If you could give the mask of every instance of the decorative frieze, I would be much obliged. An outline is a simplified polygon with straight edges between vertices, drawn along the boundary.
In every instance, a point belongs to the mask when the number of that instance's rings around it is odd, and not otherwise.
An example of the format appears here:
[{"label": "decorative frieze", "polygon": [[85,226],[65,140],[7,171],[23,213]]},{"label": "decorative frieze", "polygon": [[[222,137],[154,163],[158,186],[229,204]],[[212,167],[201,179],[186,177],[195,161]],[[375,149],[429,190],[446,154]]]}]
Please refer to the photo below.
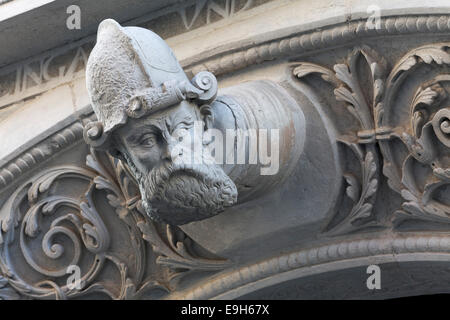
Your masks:
[{"label": "decorative frieze", "polygon": [[[368,30],[359,21],[280,39],[183,64],[199,74],[190,81],[161,39],[154,40],[149,48],[157,49],[159,60],[133,42],[121,41],[121,50],[93,51],[88,69],[88,86],[97,115],[75,121],[5,164],[0,171],[1,204],[0,211],[0,298],[70,299],[79,297],[125,299],[197,299],[269,297],[268,290],[301,279],[312,279],[342,271],[345,277],[368,263],[392,264],[410,271],[411,282],[400,281],[382,293],[389,297],[407,295],[411,284],[429,294],[437,287],[426,285],[448,281],[450,276],[446,268],[450,251],[450,95],[450,43],[431,38],[448,34],[450,27],[448,16],[383,17],[380,30]],[[179,172],[154,177],[149,174],[162,158],[172,161],[178,154],[164,155],[157,133],[169,144],[181,137],[172,129],[181,123],[185,130],[194,130],[193,118],[201,120],[200,131],[210,129],[279,129],[279,174],[263,177],[261,167],[242,163],[222,164],[220,174],[204,164],[182,167]],[[273,59],[282,74],[277,83],[269,78],[219,89],[215,77],[204,68],[220,75]],[[54,164],[53,159],[71,155],[70,147],[81,142],[83,127],[85,140],[93,147],[86,156],[86,163]],[[78,48],[55,82],[82,71],[87,52]],[[44,70],[24,73],[26,81],[43,84],[52,73]],[[72,288],[67,271],[72,266],[80,267],[80,287]],[[111,21],[104,31],[117,40],[127,32]],[[401,48],[383,49],[386,34],[397,34]],[[417,277],[416,263],[427,263],[434,272]],[[205,182],[204,176],[223,179],[197,188],[196,179]],[[419,45],[407,35],[429,34],[431,40],[422,39]],[[158,142],[157,161],[148,160]],[[158,187],[167,184],[172,178],[174,191]],[[325,290],[319,282],[310,292]],[[206,195],[200,201],[194,192],[199,190]],[[303,298],[308,290],[291,293]],[[226,1],[228,11],[238,2]],[[112,47],[117,44],[109,39],[103,45]],[[213,140],[201,139],[202,148]],[[136,64],[123,64],[132,56]],[[232,151],[240,149],[235,138]],[[144,173],[155,179],[142,180]],[[26,173],[30,178],[16,182]],[[57,68],[49,61],[46,69]],[[247,157],[252,148],[243,148]],[[46,160],[46,168],[39,167]]]},{"label": "decorative frieze", "polygon": [[[380,162],[379,157],[383,158],[383,174],[387,177],[389,186],[404,197],[402,208],[396,211],[391,218],[397,223],[405,219],[420,219],[439,222],[450,223],[449,176],[450,165],[448,161],[450,153],[448,141],[449,132],[448,95],[448,66],[450,62],[450,51],[447,43],[436,43],[413,49],[398,61],[388,73],[386,60],[378,53],[367,47],[357,48],[349,55],[345,64],[336,64],[331,70],[319,65],[304,62],[294,68],[294,74],[301,79],[315,72],[335,87],[334,92],[337,101],[343,101],[346,108],[359,121],[359,128],[355,135],[348,132],[342,132],[339,141],[354,151],[361,164],[360,178],[356,179],[353,173],[344,173],[347,186],[345,194],[356,203],[346,218],[327,232],[337,229],[344,223],[345,233],[357,228],[372,226],[381,226],[372,212],[373,200],[379,185]],[[364,66],[357,60],[362,58],[369,72],[370,79],[360,79]],[[429,72],[424,77],[423,69]],[[377,143],[382,153],[378,152]]]},{"label": "decorative frieze", "polygon": [[[153,295],[153,290],[157,296],[175,290],[180,280],[191,273],[219,271],[230,265],[231,261],[215,258],[210,254],[206,257],[201,257],[191,240],[178,229],[167,225],[156,225],[148,220],[137,204],[140,197],[136,183],[120,162],[103,153],[93,152],[87,159],[87,167],[64,166],[49,168],[17,188],[0,210],[0,298],[20,298],[59,299],[74,298],[86,295],[95,298],[105,294],[114,299],[135,299]],[[78,288],[71,287],[67,279],[69,266],[77,266],[81,273],[81,281]],[[151,274],[149,278],[143,279],[149,270]],[[145,245],[144,241],[149,241],[150,247]]]}]

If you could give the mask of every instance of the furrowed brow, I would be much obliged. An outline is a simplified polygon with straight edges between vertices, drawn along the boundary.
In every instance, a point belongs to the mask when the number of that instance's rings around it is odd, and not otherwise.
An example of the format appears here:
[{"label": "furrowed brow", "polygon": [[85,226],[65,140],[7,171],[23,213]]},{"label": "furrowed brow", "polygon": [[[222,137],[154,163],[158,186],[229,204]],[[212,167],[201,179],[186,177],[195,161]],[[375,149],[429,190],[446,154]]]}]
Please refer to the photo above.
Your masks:
[{"label": "furrowed brow", "polygon": [[190,115],[185,115],[183,118],[179,117],[174,117],[171,122],[172,122],[170,128],[169,127],[170,132],[172,132],[178,128],[179,126],[183,125],[187,127],[191,127],[193,125],[194,121],[192,116]]}]

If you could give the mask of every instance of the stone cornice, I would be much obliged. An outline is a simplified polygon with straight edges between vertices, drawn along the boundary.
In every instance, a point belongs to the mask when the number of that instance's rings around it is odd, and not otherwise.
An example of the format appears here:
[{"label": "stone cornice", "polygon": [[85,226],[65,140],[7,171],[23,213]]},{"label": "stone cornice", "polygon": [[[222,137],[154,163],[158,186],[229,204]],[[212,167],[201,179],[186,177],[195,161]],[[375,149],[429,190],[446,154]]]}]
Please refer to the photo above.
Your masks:
[{"label": "stone cornice", "polygon": [[[260,44],[252,45],[236,50],[230,50],[226,48],[221,52],[210,55],[199,55],[200,58],[187,59],[181,62],[183,67],[193,73],[203,70],[208,70],[217,76],[242,69],[252,65],[294,55],[304,55],[321,49],[345,46],[358,39],[391,35],[428,34],[446,34],[450,32],[450,14],[442,15],[428,14],[430,15],[406,15],[381,18],[381,27],[377,29],[367,28],[366,23],[367,19],[352,21],[331,26],[318,30],[296,33],[289,36],[271,40]],[[228,47],[236,47],[233,43]]]},{"label": "stone cornice", "polygon": [[[57,125],[56,127],[60,127],[53,133],[48,136],[44,136],[41,141],[26,149],[0,167],[0,190],[6,187],[18,177],[32,169],[58,152],[68,147],[82,139],[83,135],[83,125],[76,115],[69,122]],[[90,110],[90,106],[88,107],[90,115],[84,115],[89,120],[93,120],[95,117]]]},{"label": "stone cornice", "polygon": [[[334,241],[330,243],[308,249],[299,250],[289,254],[285,254],[225,273],[219,274],[205,283],[201,283],[197,286],[186,291],[175,293],[165,298],[172,299],[235,299],[253,291],[258,287],[262,288],[272,281],[271,277],[287,275],[291,272],[305,271],[302,277],[322,272],[324,268],[329,271],[346,268],[341,263],[347,263],[348,267],[356,267],[359,260],[363,260],[360,264],[367,267],[368,261],[364,260],[368,258],[374,263],[381,263],[408,261],[414,261],[419,255],[424,254],[424,260],[435,261],[448,261],[450,257],[450,237],[447,233],[440,235],[427,235],[405,236],[390,235],[377,238],[347,240],[339,242]],[[323,267],[315,271],[314,267]]]}]

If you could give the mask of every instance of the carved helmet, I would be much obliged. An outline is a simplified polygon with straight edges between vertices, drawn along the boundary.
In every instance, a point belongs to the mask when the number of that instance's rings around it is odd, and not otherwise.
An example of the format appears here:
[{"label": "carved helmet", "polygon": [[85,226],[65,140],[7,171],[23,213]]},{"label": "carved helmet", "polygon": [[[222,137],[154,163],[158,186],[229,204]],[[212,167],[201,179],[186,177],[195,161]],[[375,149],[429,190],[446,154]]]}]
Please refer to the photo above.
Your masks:
[{"label": "carved helmet", "polygon": [[109,149],[109,136],[114,129],[125,124],[129,117],[138,118],[156,111],[176,104],[186,99],[196,100],[197,104],[211,102],[215,98],[217,91],[217,81],[211,73],[204,71],[197,74],[190,82],[168,45],[156,34],[148,29],[137,27],[122,27],[115,21],[110,18],[100,23],[97,35],[97,42],[88,59],[86,70],[86,83],[92,106],[99,121],[87,123],[84,130],[84,137],[87,143],[96,148]]}]

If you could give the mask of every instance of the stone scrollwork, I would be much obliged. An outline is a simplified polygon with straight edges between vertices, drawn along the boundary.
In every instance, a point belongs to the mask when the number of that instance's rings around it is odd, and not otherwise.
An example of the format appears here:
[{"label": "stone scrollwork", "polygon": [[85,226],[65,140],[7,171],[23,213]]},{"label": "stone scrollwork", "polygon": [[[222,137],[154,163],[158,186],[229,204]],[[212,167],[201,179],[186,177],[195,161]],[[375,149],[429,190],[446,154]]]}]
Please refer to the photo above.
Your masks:
[{"label": "stone scrollwork", "polygon": [[[324,67],[310,63],[301,63],[293,68],[294,75],[298,78],[302,78],[312,73],[319,73],[324,80],[331,83],[335,87],[334,93],[337,100],[345,102],[347,110],[358,121],[359,129],[356,135],[352,135],[344,131],[338,140],[342,146],[349,148],[355,155],[360,165],[359,173],[347,171],[343,174],[347,185],[346,190],[346,195],[353,203],[351,210],[343,219],[333,225],[328,226],[327,234],[339,234],[353,231],[365,227],[379,225],[373,215],[373,205],[375,201],[379,180],[380,162],[375,143],[375,128],[380,116],[381,102],[384,87],[383,78],[385,73],[386,63],[376,52],[367,47],[356,48],[348,57],[346,64],[336,64],[333,71]],[[366,82],[358,67],[358,62],[361,57],[370,68],[369,86],[362,86]]]},{"label": "stone scrollwork", "polygon": [[[400,192],[405,201],[397,213],[400,221],[410,216],[420,219],[433,221],[450,223],[449,183],[450,179],[449,170],[450,166],[449,159],[450,152],[448,140],[449,108],[448,94],[450,75],[448,69],[450,62],[450,53],[448,44],[442,44],[429,45],[416,49],[409,53],[397,63],[388,80],[388,84],[392,87],[387,98],[389,108],[383,124],[392,128],[392,136],[401,141],[407,147],[407,154],[402,163],[395,158],[396,152],[392,145],[383,142],[380,146],[386,160],[385,173],[394,188]],[[409,110],[405,110],[405,114],[409,114],[409,123],[400,122],[392,115],[393,103],[409,78],[414,78],[420,71],[425,69],[429,71],[429,77],[422,80],[409,105]],[[401,179],[401,186],[399,191],[399,187],[399,175]],[[407,103],[404,108],[408,108]]]},{"label": "stone scrollwork", "polygon": [[[2,235],[1,240],[1,269],[10,286],[23,295],[34,298],[42,298],[54,296],[58,298],[69,297],[79,294],[71,291],[67,285],[63,285],[48,279],[34,283],[30,283],[25,279],[26,273],[15,272],[14,262],[10,255],[10,251],[17,246],[27,264],[32,270],[48,278],[56,278],[64,276],[69,265],[79,265],[82,252],[82,244],[93,256],[89,270],[82,277],[81,282],[86,288],[86,292],[100,288],[96,286],[89,286],[105,262],[106,254],[109,245],[110,237],[106,228],[98,214],[92,207],[92,183],[85,194],[85,201],[81,202],[75,197],[67,195],[49,195],[48,192],[55,182],[67,178],[74,178],[89,181],[95,177],[94,173],[85,169],[74,167],[57,167],[48,170],[34,180],[17,189],[1,209]],[[72,245],[71,258],[64,265],[55,267],[53,263],[49,263],[44,266],[42,257],[38,258],[32,242],[36,241],[41,242],[41,251],[46,259],[57,261],[65,254],[66,248],[55,239],[62,235],[69,239]],[[44,233],[44,226],[43,219],[51,216],[51,222],[44,225],[48,230]]]},{"label": "stone scrollwork", "polygon": [[[13,292],[25,298],[69,298],[106,296],[113,299],[161,298],[209,274],[232,267],[231,258],[209,249],[180,226],[212,217],[235,205],[247,202],[268,193],[290,176],[303,149],[305,133],[305,118],[296,101],[282,85],[269,80],[254,81],[243,85],[229,88],[217,99],[218,86],[215,75],[202,70],[189,80],[169,47],[158,35],[144,28],[123,27],[113,20],[108,19],[100,23],[96,45],[89,58],[86,68],[87,89],[96,118],[84,124],[83,137],[90,147],[85,168],[73,165],[50,167],[21,186],[11,195],[0,210],[0,243],[1,291],[6,298]],[[223,146],[228,161],[218,163],[207,151],[220,135],[228,141],[214,149],[218,155]],[[74,267],[81,270],[79,287],[73,288],[69,273]],[[260,149],[258,154],[246,142],[244,131],[259,136],[251,143]],[[262,161],[262,149],[268,150],[266,143],[270,134],[271,159]],[[206,135],[209,129],[214,129],[215,139]],[[229,130],[236,135],[228,137]],[[259,163],[253,160],[259,155]]]},{"label": "stone scrollwork", "polygon": [[[324,80],[333,86],[335,99],[344,102],[348,110],[358,122],[357,130],[342,128],[337,142],[351,150],[361,165],[357,173],[347,171],[343,176],[346,186],[346,196],[354,203],[347,213],[338,213],[325,230],[325,234],[334,235],[341,234],[368,227],[387,227],[391,221],[396,226],[407,220],[421,220],[450,223],[449,185],[450,179],[449,146],[449,103],[448,96],[450,53],[448,44],[438,43],[414,49],[399,60],[389,73],[387,61],[378,53],[367,46],[358,47],[349,54],[346,63],[334,65],[333,70],[317,64],[306,62],[294,64],[293,74],[298,78],[302,79],[312,74],[317,74]],[[387,221],[378,218],[374,210],[374,206],[379,189],[381,166],[389,187],[402,195],[403,202],[400,208],[391,214]],[[347,155],[346,162],[352,161]]]},{"label": "stone scrollwork", "polygon": [[[433,262],[436,272],[443,272],[432,281],[447,280],[450,215],[450,43],[418,44],[426,41],[405,41],[405,48],[383,53],[384,45],[372,38],[365,44],[356,44],[355,35],[367,32],[359,21],[306,35],[299,35],[235,51],[233,63],[218,55],[192,65],[189,79],[165,41],[147,28],[122,26],[108,18],[99,25],[97,42],[86,65],[87,89],[93,112],[85,111],[71,124],[7,163],[0,176],[0,299],[96,299],[249,298],[291,281],[316,275],[343,272],[373,263],[400,265]],[[219,91],[216,76],[207,70],[223,73],[273,58],[282,59],[249,74]],[[405,32],[432,31],[435,24],[448,31],[447,18],[438,20],[431,17],[412,24],[405,21]],[[402,19],[383,18],[380,35],[403,25]],[[324,50],[300,63],[298,57],[306,47]],[[335,45],[344,40],[331,56],[324,44]],[[232,74],[223,83],[232,83],[242,74]],[[322,293],[320,284],[309,291]],[[268,78],[254,80],[264,73]]]},{"label": "stone scrollwork", "polygon": [[[64,299],[103,294],[114,299],[134,299],[151,296],[154,291],[160,296],[169,293],[177,287],[182,278],[195,271],[218,271],[230,265],[229,261],[216,258],[209,254],[205,258],[198,253],[194,243],[178,228],[150,221],[141,211],[141,202],[137,185],[121,162],[102,152],[94,151],[87,157],[88,168],[69,166],[50,168],[17,189],[0,210],[1,231],[0,236],[0,299],[34,298],[45,299]],[[70,287],[68,266],[79,266],[82,271],[79,288]],[[129,231],[122,236],[110,229],[118,224]],[[132,252],[121,252],[120,241],[127,241]],[[114,222],[112,215],[116,216],[120,222]],[[145,241],[149,242],[151,249],[146,247]],[[116,272],[111,271],[111,266],[115,266]]]}]

